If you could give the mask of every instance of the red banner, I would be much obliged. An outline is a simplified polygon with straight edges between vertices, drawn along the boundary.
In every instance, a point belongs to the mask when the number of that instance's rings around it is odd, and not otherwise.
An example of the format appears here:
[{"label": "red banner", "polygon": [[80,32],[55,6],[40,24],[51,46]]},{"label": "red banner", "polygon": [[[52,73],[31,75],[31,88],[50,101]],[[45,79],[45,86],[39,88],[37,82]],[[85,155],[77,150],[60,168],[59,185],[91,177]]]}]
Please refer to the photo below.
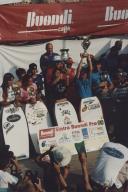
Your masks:
[{"label": "red banner", "polygon": [[128,0],[88,0],[87,2],[81,3],[67,3],[45,4],[33,4],[22,6],[0,6],[0,42],[11,41],[28,41],[48,39],[54,39],[73,36],[92,35],[117,35],[128,34]]}]

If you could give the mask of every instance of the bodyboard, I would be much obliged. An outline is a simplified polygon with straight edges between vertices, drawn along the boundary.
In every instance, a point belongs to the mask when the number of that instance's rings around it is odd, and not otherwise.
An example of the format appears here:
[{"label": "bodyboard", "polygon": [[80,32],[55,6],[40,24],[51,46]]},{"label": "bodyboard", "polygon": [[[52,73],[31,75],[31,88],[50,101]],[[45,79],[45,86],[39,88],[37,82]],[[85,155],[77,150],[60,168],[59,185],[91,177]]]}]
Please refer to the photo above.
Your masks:
[{"label": "bodyboard", "polygon": [[27,123],[24,112],[23,111],[21,107],[16,107],[12,104],[8,106],[3,108],[2,119],[2,126],[5,143],[5,144],[10,145],[10,150],[13,151],[15,156],[19,159],[24,159],[29,158],[29,139]]}]

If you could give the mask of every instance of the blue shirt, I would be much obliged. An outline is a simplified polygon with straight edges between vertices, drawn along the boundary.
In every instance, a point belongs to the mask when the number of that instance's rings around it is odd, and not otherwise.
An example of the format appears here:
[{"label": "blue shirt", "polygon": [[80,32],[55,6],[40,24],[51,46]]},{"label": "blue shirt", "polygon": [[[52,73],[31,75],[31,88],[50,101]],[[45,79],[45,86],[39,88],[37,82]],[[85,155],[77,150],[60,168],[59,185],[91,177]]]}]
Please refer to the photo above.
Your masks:
[{"label": "blue shirt", "polygon": [[[92,82],[94,86],[98,86],[101,82],[101,72],[97,71],[98,72],[93,72],[92,75]],[[108,76],[107,81],[107,82],[111,84],[112,82],[110,78],[110,76]]]},{"label": "blue shirt", "polygon": [[81,99],[89,97],[92,97],[92,77],[91,74],[89,78],[85,80],[81,79],[77,79],[79,78],[75,77],[75,80],[77,88],[78,93]]}]

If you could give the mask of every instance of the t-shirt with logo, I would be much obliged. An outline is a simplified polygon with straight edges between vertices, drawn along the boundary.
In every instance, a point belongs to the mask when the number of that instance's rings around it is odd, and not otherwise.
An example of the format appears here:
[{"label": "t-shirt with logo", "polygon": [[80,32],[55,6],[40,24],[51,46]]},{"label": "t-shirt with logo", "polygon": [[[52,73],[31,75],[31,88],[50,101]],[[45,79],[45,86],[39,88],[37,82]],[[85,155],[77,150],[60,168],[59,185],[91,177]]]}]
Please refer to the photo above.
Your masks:
[{"label": "t-shirt with logo", "polygon": [[51,90],[51,92],[53,100],[56,100],[65,98],[66,89],[67,89],[66,83],[65,80],[59,80],[56,84],[52,85]]},{"label": "t-shirt with logo", "polygon": [[107,186],[109,187],[113,185],[114,183],[115,185],[117,184],[117,188],[119,187],[117,183],[116,184],[117,175],[118,177],[119,172],[124,165],[125,163],[128,159],[128,148],[118,143],[108,142],[104,144],[101,150],[97,160],[96,165],[92,173],[92,179],[97,183],[98,183],[103,186]]}]

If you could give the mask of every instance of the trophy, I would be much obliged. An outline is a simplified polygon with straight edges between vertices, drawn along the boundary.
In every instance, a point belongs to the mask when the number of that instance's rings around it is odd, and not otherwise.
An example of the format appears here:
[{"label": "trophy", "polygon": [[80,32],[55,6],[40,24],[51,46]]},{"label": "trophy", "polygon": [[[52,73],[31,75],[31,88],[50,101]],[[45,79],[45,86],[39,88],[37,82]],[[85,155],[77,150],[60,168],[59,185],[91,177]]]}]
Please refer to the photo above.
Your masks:
[{"label": "trophy", "polygon": [[61,58],[64,62],[65,61],[69,58],[69,52],[68,54],[69,49],[62,49],[60,50],[61,54]]},{"label": "trophy", "polygon": [[[87,50],[89,47],[91,43],[89,40],[89,36],[88,38],[84,39],[82,43],[81,44],[82,48],[83,46],[84,52],[83,54],[82,52],[83,57],[86,58],[87,54]],[[86,64],[87,64],[87,62],[84,58],[83,63]]]},{"label": "trophy", "polygon": [[13,85],[13,89],[15,96],[20,96],[21,92],[20,88],[18,84],[19,83],[14,82]]}]

